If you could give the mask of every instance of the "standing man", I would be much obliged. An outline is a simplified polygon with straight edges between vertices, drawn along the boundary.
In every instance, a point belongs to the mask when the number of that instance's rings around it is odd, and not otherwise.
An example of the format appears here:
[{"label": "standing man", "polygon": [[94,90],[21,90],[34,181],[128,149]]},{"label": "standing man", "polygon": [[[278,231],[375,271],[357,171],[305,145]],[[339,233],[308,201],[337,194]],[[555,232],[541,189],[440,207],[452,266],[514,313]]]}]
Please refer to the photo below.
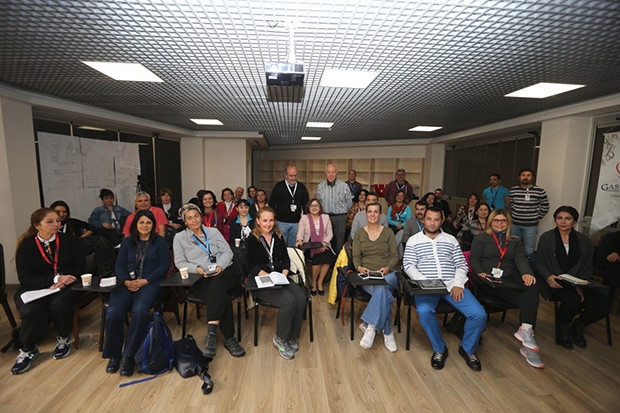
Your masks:
[{"label": "standing man", "polygon": [[346,182],[351,192],[351,198],[353,198],[362,188],[362,184],[357,181],[356,180],[357,173],[356,170],[352,169],[348,171],[348,178],[347,182]]},{"label": "standing man", "polygon": [[468,279],[467,274],[468,266],[458,243],[454,237],[441,231],[441,227],[443,223],[442,211],[434,205],[424,212],[424,229],[410,238],[406,246],[403,260],[404,270],[412,280],[443,280],[449,294],[441,295],[415,295],[415,301],[420,323],[429,337],[434,352],[431,359],[431,367],[438,370],[443,368],[448,354],[448,349],[442,335],[436,316],[435,311],[440,300],[446,301],[464,315],[466,319],[462,341],[458,352],[465,360],[468,367],[475,371],[481,371],[481,364],[475,353],[477,349],[481,334],[485,328],[487,316],[484,309],[469,290],[463,287]]},{"label": "standing man", "polygon": [[150,210],[154,215],[156,222],[155,233],[165,237],[168,220],[162,208],[156,206],[152,207],[150,196],[147,192],[141,191],[136,194],[135,205],[136,211],[129,215],[125,222],[123,233],[124,237],[130,236],[130,230],[131,224],[138,210]]},{"label": "standing man", "polygon": [[384,197],[389,207],[395,200],[395,196],[397,191],[402,190],[405,192],[405,204],[409,204],[413,199],[417,199],[413,191],[413,187],[406,179],[406,170],[401,168],[396,171],[395,176],[396,179],[388,183],[385,189]]},{"label": "standing man", "polygon": [[[365,211],[358,211],[354,217],[351,228],[349,239],[353,239],[356,231],[361,228],[368,224],[367,216]],[[377,192],[369,192],[366,198],[365,203],[366,206],[372,203],[377,203],[379,198]],[[388,227],[388,223],[386,215],[382,213],[379,219],[379,224],[385,227]]]},{"label": "standing man", "polygon": [[337,179],[337,167],[333,164],[328,164],[325,171],[326,176],[326,180],[319,183],[316,193],[316,197],[322,204],[324,213],[329,214],[334,236],[332,240],[332,245],[335,252],[339,253],[344,243],[344,238],[346,230],[346,216],[352,202],[350,189],[346,183]]},{"label": "standing man", "polygon": [[549,212],[549,204],[547,195],[544,189],[533,184],[533,171],[529,168],[524,168],[519,173],[519,185],[513,186],[509,192],[509,201],[511,209],[511,215],[513,222],[511,234],[518,237],[522,240],[526,255],[530,258],[535,249],[537,234],[537,228],[539,221]]},{"label": "standing man", "polygon": [[244,192],[244,188],[240,187],[237,187],[234,192],[234,196],[233,201],[235,204],[241,199],[242,199],[245,191]]},{"label": "standing man", "polygon": [[506,209],[509,205],[509,191],[505,186],[500,185],[501,181],[501,176],[497,173],[492,173],[489,178],[490,186],[483,190],[482,195],[483,201],[488,203],[492,211],[498,209]]},{"label": "standing man", "polygon": [[273,208],[275,212],[278,227],[284,236],[287,246],[294,247],[297,235],[298,225],[303,209],[309,200],[309,195],[305,185],[297,181],[298,170],[294,165],[288,165],[285,170],[284,179],[274,185],[269,202],[269,206]]}]

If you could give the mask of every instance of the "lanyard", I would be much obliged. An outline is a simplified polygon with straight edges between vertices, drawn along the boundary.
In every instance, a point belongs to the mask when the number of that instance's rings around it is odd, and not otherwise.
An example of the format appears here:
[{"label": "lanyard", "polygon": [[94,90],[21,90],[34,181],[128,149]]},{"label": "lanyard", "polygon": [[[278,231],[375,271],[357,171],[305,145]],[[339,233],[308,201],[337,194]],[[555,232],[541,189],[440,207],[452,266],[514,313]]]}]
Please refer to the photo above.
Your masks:
[{"label": "lanyard", "polygon": [[[217,210],[216,212],[215,209],[208,215],[204,214],[204,222],[205,226],[210,227],[217,227]],[[206,233],[205,236],[206,238]]]},{"label": "lanyard", "polygon": [[35,236],[35,240],[40,253],[43,258],[48,264],[53,265],[54,275],[58,275],[59,273],[58,269],[59,257],[59,236],[56,236],[56,247],[52,263],[52,257],[51,252],[46,251],[43,247],[43,245],[38,236]]},{"label": "lanyard", "polygon": [[210,247],[208,238],[203,228],[202,230],[205,237],[206,243],[202,242],[199,238],[192,234],[192,237],[200,247],[202,249],[210,256],[211,255],[210,251]]},{"label": "lanyard", "polygon": [[421,230],[422,232],[423,226],[417,218],[416,219],[416,223],[420,232]]},{"label": "lanyard", "polygon": [[138,270],[138,277],[136,278],[142,278],[143,272],[143,267],[146,255],[146,253],[149,247],[150,241],[151,240],[147,241],[145,246],[143,250],[141,249],[139,244],[137,245],[136,258],[136,267],[138,267],[138,262],[139,264],[139,268],[134,268]]},{"label": "lanyard", "polygon": [[294,204],[294,197],[296,193],[298,183],[296,182],[294,187],[292,191],[291,192],[291,188],[287,180],[286,185],[287,189],[290,195],[291,195],[292,201]]},{"label": "lanyard", "polygon": [[502,249],[496,234],[493,232],[492,234],[494,238],[497,247],[500,253],[500,256],[498,264],[498,269],[501,265],[501,263],[507,251],[508,247],[508,240],[506,237],[506,244],[504,248]]},{"label": "lanyard", "polygon": [[266,240],[262,235],[260,239],[260,240],[263,247],[267,253],[269,258],[269,265],[272,271],[274,270],[273,260],[273,256],[274,240],[274,236],[272,233],[272,238],[270,243],[268,247]]}]

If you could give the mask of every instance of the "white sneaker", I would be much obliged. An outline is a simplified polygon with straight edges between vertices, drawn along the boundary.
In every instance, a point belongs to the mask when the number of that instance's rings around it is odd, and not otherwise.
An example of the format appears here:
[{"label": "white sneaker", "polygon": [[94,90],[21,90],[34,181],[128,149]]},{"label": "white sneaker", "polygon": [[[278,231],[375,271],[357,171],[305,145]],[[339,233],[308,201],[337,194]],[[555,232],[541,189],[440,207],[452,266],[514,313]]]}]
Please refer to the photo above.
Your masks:
[{"label": "white sneaker", "polygon": [[544,364],[541,359],[539,353],[530,349],[526,347],[522,346],[520,350],[520,352],[525,358],[527,363],[533,367],[542,369],[543,367],[544,369]]},{"label": "white sneaker", "polygon": [[523,345],[523,346],[536,352],[540,349],[539,348],[534,338],[534,332],[531,328],[526,330],[522,327],[518,327],[520,328],[514,334],[515,338],[517,338]]},{"label": "white sneaker", "polygon": [[393,332],[388,335],[384,334],[384,343],[387,349],[392,352],[396,352],[397,350],[397,345],[395,341]]},{"label": "white sneaker", "polygon": [[360,346],[364,348],[369,349],[372,347],[376,333],[376,329],[372,325],[368,325],[360,342]]}]

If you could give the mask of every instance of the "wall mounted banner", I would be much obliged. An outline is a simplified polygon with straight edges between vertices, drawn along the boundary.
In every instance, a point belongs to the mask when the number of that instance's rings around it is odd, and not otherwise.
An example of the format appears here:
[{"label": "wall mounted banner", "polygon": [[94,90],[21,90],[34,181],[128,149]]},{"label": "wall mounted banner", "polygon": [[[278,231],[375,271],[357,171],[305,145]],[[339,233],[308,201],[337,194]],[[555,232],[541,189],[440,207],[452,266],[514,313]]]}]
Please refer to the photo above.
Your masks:
[{"label": "wall mounted banner", "polygon": [[604,144],[599,179],[591,224],[591,234],[595,233],[607,226],[620,220],[620,132],[604,134]]}]

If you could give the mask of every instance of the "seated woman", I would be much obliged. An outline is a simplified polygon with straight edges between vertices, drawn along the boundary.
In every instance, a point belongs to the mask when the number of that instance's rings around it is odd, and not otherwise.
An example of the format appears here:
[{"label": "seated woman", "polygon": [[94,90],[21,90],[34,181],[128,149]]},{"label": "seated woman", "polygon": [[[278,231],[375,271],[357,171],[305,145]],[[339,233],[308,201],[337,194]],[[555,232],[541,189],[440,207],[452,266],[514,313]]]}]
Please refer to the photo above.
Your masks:
[{"label": "seated woman", "polygon": [[[130,227],[130,236],[123,239],[116,262],[115,271],[119,286],[110,293],[109,307],[106,313],[105,322],[106,334],[102,357],[109,359],[105,372],[114,373],[120,369],[120,376],[131,376],[134,372],[134,357],[146,334],[146,329],[149,319],[149,310],[161,292],[160,284],[169,267],[170,261],[168,244],[162,236],[155,234],[155,218],[152,212],[148,210],[141,210],[136,213]],[[124,336],[126,314],[131,309],[131,315],[126,340]]]},{"label": "seated woman", "polygon": [[[357,212],[365,210],[365,206],[366,198],[369,192],[369,191],[362,189],[356,193],[353,199],[353,203],[347,214],[347,222],[346,226],[349,232],[351,230],[352,224],[355,216]],[[347,233],[346,239],[349,238]]]},{"label": "seated woman", "polygon": [[456,236],[463,251],[469,251],[471,248],[471,244],[475,236],[486,231],[488,226],[487,220],[491,210],[490,206],[486,202],[481,202],[476,207],[473,219],[464,224],[459,231]]},{"label": "seated woman", "polygon": [[[252,234],[248,239],[246,250],[247,260],[248,276],[266,275],[274,271],[289,275],[290,262],[285,241],[275,221],[275,212],[269,206],[261,208],[257,213],[256,224]],[[300,337],[301,325],[306,304],[306,296],[302,289],[296,283],[292,282],[277,289],[261,289],[252,292],[253,296],[261,300],[268,302],[279,309],[277,320],[276,333],[273,338],[273,343],[282,357],[287,360],[293,359],[300,346],[295,339]]]},{"label": "seated woman", "polygon": [[88,219],[88,223],[95,228],[100,228],[99,235],[104,236],[110,240],[113,245],[117,245],[123,239],[122,231],[124,222],[129,216],[131,212],[114,203],[115,199],[114,193],[110,190],[104,188],[100,190],[99,198],[103,201],[103,205],[95,208]]},{"label": "seated woman", "polygon": [[231,244],[237,239],[241,240],[241,245],[245,245],[248,237],[249,237],[255,222],[249,214],[251,206],[248,200],[242,199],[235,204],[239,215],[230,223],[230,240]]},{"label": "seated woman", "polygon": [[247,201],[251,206],[254,202],[254,200],[257,190],[258,189],[254,186],[252,185],[247,188]]},{"label": "seated woman", "polygon": [[99,275],[109,274],[113,272],[116,256],[113,246],[109,239],[98,235],[94,235],[95,228],[83,221],[76,219],[70,217],[70,208],[66,202],[60,200],[52,203],[50,206],[59,216],[61,225],[58,232],[67,233],[79,238],[79,242],[83,252],[87,256],[94,252],[94,260],[95,270],[92,271]]},{"label": "seated woman", "polygon": [[202,220],[202,224],[207,227],[212,228],[216,228],[219,230],[222,225],[223,227],[223,218],[217,209],[217,199],[215,195],[212,191],[208,190],[202,190],[198,192],[198,198],[201,204]]},{"label": "seated woman", "polygon": [[434,192],[428,192],[421,197],[422,200],[426,201],[427,206],[430,207],[434,205],[435,205],[435,196]]},{"label": "seated woman", "polygon": [[215,357],[217,349],[217,329],[219,325],[225,339],[225,347],[233,357],[241,357],[245,355],[245,351],[234,336],[234,322],[231,295],[236,294],[241,287],[240,282],[240,274],[236,274],[231,265],[233,254],[228,244],[217,229],[208,227],[202,224],[202,219],[199,208],[192,203],[183,205],[178,214],[184,220],[186,229],[176,234],[173,245],[175,264],[177,268],[187,267],[190,272],[199,274],[203,276],[192,288],[194,294],[206,303],[208,327],[203,354],[207,357]]},{"label": "seated woman", "polygon": [[218,228],[228,243],[230,240],[230,222],[237,217],[238,213],[234,200],[234,195],[232,189],[228,188],[224,188],[221,193],[222,197],[222,201],[217,204],[217,210],[218,216],[222,217],[222,223]]},{"label": "seated woman", "polygon": [[166,233],[175,233],[182,229],[183,225],[182,220],[178,216],[179,205],[172,201],[172,193],[168,187],[162,187],[159,191],[159,200],[160,202],[156,205],[162,208],[168,220],[167,229]]},{"label": "seated woman", "polygon": [[313,296],[317,294],[324,295],[323,283],[332,262],[334,261],[335,255],[331,248],[331,240],[333,236],[332,228],[330,219],[328,215],[323,213],[322,205],[318,199],[312,197],[306,206],[305,214],[301,218],[299,222],[295,246],[299,247],[305,242],[317,242],[323,245],[321,248],[317,248],[306,251],[312,261],[311,293]]},{"label": "seated woman", "polygon": [[412,217],[412,212],[409,206],[405,202],[405,192],[402,190],[398,190],[395,195],[395,200],[388,208],[387,217],[389,226],[395,234],[404,229],[406,221]]},{"label": "seated woman", "polygon": [[536,322],[539,300],[539,290],[525,254],[522,242],[519,238],[511,235],[512,223],[510,214],[500,209],[493,211],[489,217],[490,226],[487,231],[476,236],[472,244],[470,259],[473,272],[483,278],[501,277],[503,284],[495,287],[488,281],[477,282],[478,288],[477,295],[488,295],[500,298],[520,308],[521,327],[513,334],[522,344],[520,352],[531,366],[543,369],[544,365],[538,353],[539,348],[534,338],[534,329]]},{"label": "seated woman", "polygon": [[254,199],[254,203],[250,209],[250,216],[256,219],[257,213],[262,207],[268,206],[268,198],[265,191],[261,189],[257,189],[256,194]]},{"label": "seated woman", "polygon": [[[42,208],[32,212],[30,225],[17,241],[15,259],[17,272],[20,285],[14,299],[22,321],[19,338],[22,344],[19,354],[11,370],[11,374],[19,374],[28,370],[32,362],[39,354],[37,344],[44,336],[51,318],[57,331],[57,344],[52,357],[58,360],[66,357],[70,351],[70,342],[69,335],[72,329],[75,302],[79,298],[80,292],[72,291],[71,286],[83,272],[85,260],[77,239],[71,235],[58,232],[60,221],[57,212],[48,208]],[[26,292],[45,289],[60,289],[56,293],[25,303],[21,295]]]},{"label": "seated woman", "polygon": [[398,351],[392,330],[391,315],[391,308],[394,300],[393,291],[399,286],[395,270],[398,264],[398,256],[395,237],[392,231],[378,223],[381,212],[381,205],[377,203],[370,203],[366,208],[367,225],[357,230],[353,240],[353,263],[357,273],[366,273],[370,271],[380,271],[388,284],[384,285],[363,285],[362,288],[372,296],[361,318],[363,322],[360,328],[365,331],[359,345],[367,349],[371,349],[377,331],[383,333],[385,346],[392,352]]},{"label": "seated woman", "polygon": [[453,225],[454,229],[458,231],[464,225],[475,218],[475,213],[477,206],[480,202],[480,198],[478,194],[474,192],[468,197],[467,206],[460,205],[456,215],[456,217],[453,221]]},{"label": "seated woman", "polygon": [[586,326],[604,317],[609,312],[610,302],[608,297],[595,288],[584,288],[576,287],[564,282],[558,276],[562,274],[568,274],[589,281],[592,277],[594,247],[589,238],[573,228],[579,217],[577,210],[571,206],[561,206],[553,213],[556,228],[546,232],[539,238],[536,266],[539,275],[545,279],[552,292],[554,298],[561,300],[559,308],[559,321],[560,345],[567,349],[572,349],[574,345],[584,348],[588,345],[583,334]]}]

